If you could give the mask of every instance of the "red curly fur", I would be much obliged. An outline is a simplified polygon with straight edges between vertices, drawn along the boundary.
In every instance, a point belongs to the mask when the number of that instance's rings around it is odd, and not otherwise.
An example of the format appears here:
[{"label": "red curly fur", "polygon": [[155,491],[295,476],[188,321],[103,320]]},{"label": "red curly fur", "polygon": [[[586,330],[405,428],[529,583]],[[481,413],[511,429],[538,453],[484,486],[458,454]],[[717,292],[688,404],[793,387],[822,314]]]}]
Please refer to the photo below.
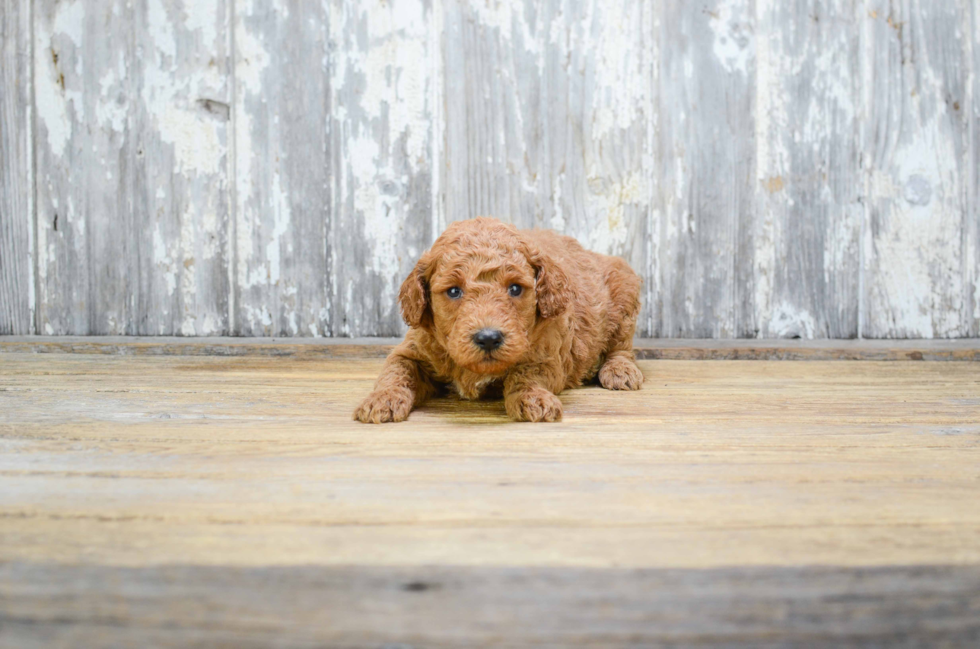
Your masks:
[{"label": "red curly fur", "polygon": [[[354,419],[365,423],[400,422],[442,387],[453,387],[464,399],[475,399],[502,388],[506,412],[517,421],[559,421],[562,416],[562,405],[556,394],[596,377],[604,388],[619,390],[638,390],[644,382],[632,350],[641,281],[624,260],[587,251],[575,239],[545,230],[522,231],[489,217],[453,223],[421,259],[402,285],[399,298],[403,317],[410,329],[404,341],[390,354],[373,391],[354,412]],[[488,353],[474,343],[474,333],[489,328],[500,332],[504,338],[500,347]]]}]

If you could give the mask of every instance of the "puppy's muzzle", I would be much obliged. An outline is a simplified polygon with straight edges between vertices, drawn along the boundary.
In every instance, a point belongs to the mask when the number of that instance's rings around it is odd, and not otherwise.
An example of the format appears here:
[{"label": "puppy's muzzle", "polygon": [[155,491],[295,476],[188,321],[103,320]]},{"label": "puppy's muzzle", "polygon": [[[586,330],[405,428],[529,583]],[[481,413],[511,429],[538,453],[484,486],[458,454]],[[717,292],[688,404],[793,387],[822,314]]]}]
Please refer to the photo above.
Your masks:
[{"label": "puppy's muzzle", "polygon": [[496,329],[484,328],[479,331],[472,336],[473,343],[485,352],[490,353],[499,348],[502,344],[504,340],[504,336],[502,332]]}]

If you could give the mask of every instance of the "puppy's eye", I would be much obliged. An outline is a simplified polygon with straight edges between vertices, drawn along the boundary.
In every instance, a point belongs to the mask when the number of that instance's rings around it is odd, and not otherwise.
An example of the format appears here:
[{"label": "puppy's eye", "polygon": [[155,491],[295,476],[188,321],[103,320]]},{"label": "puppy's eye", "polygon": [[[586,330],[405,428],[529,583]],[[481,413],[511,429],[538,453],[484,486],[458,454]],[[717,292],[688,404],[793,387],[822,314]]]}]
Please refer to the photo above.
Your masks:
[{"label": "puppy's eye", "polygon": [[522,295],[523,291],[523,287],[517,284],[511,284],[508,290],[509,295],[513,297],[518,297]]},{"label": "puppy's eye", "polygon": [[450,287],[446,292],[447,296],[451,299],[459,299],[462,295],[462,290],[458,287]]}]

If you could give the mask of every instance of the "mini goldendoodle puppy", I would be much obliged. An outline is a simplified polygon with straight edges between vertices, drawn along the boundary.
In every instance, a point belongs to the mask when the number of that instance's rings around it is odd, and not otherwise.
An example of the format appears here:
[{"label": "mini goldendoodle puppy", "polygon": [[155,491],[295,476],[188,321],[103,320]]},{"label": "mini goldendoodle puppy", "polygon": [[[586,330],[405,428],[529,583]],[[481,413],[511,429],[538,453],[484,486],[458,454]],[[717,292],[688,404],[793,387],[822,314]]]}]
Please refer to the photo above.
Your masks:
[{"label": "mini goldendoodle puppy", "polygon": [[452,386],[465,400],[502,392],[507,413],[517,421],[559,421],[562,416],[562,404],[556,395],[565,389],[576,387],[597,376],[603,388],[618,390],[639,390],[644,377],[634,362],[632,343],[639,306],[640,279],[624,260],[587,251],[575,239],[545,230],[522,231],[489,217],[453,223],[426,252],[401,287],[399,299],[403,318],[410,327],[404,341],[390,354],[372,392],[355,411],[354,419],[367,423],[400,422],[442,387]]}]

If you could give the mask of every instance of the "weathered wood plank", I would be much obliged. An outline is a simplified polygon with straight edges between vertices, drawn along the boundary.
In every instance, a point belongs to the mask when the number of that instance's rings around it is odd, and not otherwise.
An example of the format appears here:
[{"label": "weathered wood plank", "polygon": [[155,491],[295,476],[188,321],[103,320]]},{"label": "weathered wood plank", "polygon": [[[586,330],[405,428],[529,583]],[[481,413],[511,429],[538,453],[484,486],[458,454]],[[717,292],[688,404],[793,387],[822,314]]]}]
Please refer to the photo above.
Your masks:
[{"label": "weathered wood plank", "polygon": [[755,322],[755,330],[741,329],[740,334],[768,338],[855,338],[858,334],[860,259],[859,242],[864,213],[859,138],[860,76],[859,43],[862,3],[851,0],[803,0],[788,3],[776,0],[757,0],[756,47],[756,191],[759,196],[757,212],[745,215],[743,226],[753,229],[751,256],[738,262],[750,265],[754,288],[741,291],[739,322]]},{"label": "weathered wood plank", "polygon": [[331,333],[338,336],[397,335],[405,330],[397,303],[398,288],[433,238],[433,184],[437,173],[435,159],[443,136],[435,127],[442,81],[437,72],[442,59],[439,47],[439,2],[408,0],[363,3],[352,0],[331,1],[331,159],[335,217],[332,223]]},{"label": "weathered wood plank", "polygon": [[33,334],[34,285],[33,264],[33,215],[34,193],[32,91],[31,82],[31,5],[15,0],[3,0],[0,4],[0,334]]},{"label": "weathered wood plank", "polygon": [[[569,234],[594,251],[626,257],[637,271],[646,276],[653,244],[649,230],[654,161],[650,145],[654,124],[652,87],[657,49],[652,34],[654,17],[649,3],[552,0],[548,2],[488,3],[477,1],[446,5],[445,43],[446,125],[444,181],[447,219],[454,220],[489,214],[524,227],[546,227]],[[649,332],[650,311],[643,311],[637,329]]]},{"label": "weathered wood plank", "polygon": [[129,71],[139,77],[140,99],[133,108],[135,115],[133,141],[135,145],[133,203],[139,222],[137,261],[140,280],[135,331],[143,334],[200,336],[229,334],[229,283],[230,175],[231,33],[228,0],[150,0],[143,8],[137,3],[135,68]]},{"label": "weathered wood plank", "polygon": [[967,0],[934,3],[877,1],[867,2],[862,39],[864,112],[868,119],[862,143],[864,167],[868,180],[868,216],[863,241],[864,270],[864,308],[862,334],[868,337],[955,337],[969,334],[970,326],[963,317],[968,281],[964,274],[964,224],[971,218],[966,207],[970,143],[966,85],[970,66],[970,8]]},{"label": "weathered wood plank", "polygon": [[[83,337],[39,336],[0,336],[0,353],[57,353],[142,356],[247,356],[315,359],[320,358],[385,358],[401,340],[397,338],[318,338],[206,337],[187,338],[183,337],[95,336]],[[945,349],[940,351],[965,355],[970,354],[967,349],[957,350]],[[980,345],[976,345],[975,356],[980,360]]]},{"label": "weathered wood plank", "polygon": [[[132,106],[127,102],[137,94],[130,71],[135,54],[133,50],[134,9],[120,1],[103,5],[111,12],[106,17],[96,4],[36,1],[34,54],[37,122],[38,331],[47,334],[136,333],[136,310],[133,300],[138,290],[138,273],[134,272],[132,248],[138,238],[132,200],[134,148],[131,141]],[[115,29],[105,26],[111,16]],[[105,94],[101,78],[106,77]]]},{"label": "weathered wood plank", "polygon": [[641,392],[621,393],[594,387],[564,392],[565,420],[553,427],[509,422],[500,401],[433,400],[400,425],[366,427],[350,420],[352,409],[373,383],[383,361],[258,358],[172,358],[6,354],[0,356],[0,471],[0,562],[121,565],[432,565],[646,567],[799,566],[980,565],[980,509],[976,508],[980,366],[968,363],[639,362],[648,380]]},{"label": "weathered wood plank", "polygon": [[331,55],[330,26],[333,19],[328,6],[294,2],[272,4],[250,0],[235,0],[236,92],[235,118],[237,194],[236,235],[236,333],[245,336],[317,336],[330,334],[331,229],[330,80],[327,65]]},{"label": "weathered wood plank", "polygon": [[972,114],[969,120],[969,140],[972,145],[972,177],[968,180],[967,211],[966,218],[964,263],[967,268],[967,294],[965,302],[966,311],[965,317],[970,337],[980,337],[980,0],[973,0],[971,7],[971,37],[967,39],[972,49],[972,68],[969,76],[973,81],[971,92]]},{"label": "weathered wood plank", "polygon": [[648,380],[642,391],[622,394],[591,387],[563,394],[565,421],[552,425],[509,423],[499,402],[437,398],[402,424],[367,428],[350,420],[350,410],[371,385],[383,361],[234,358],[166,358],[0,354],[0,577],[0,646],[200,644],[353,646],[398,642],[468,646],[554,642],[555,646],[676,643],[813,646],[816,639],[834,645],[965,643],[979,632],[980,511],[976,508],[980,366],[968,363],[639,363]]},{"label": "weathered wood plank", "polygon": [[224,1],[209,0],[186,7],[175,1],[132,4],[114,0],[95,3],[42,1],[36,4],[34,57],[37,111],[39,332],[50,334],[214,334],[227,332],[226,228],[228,217],[227,185],[228,27]]},{"label": "weathered wood plank", "polygon": [[663,337],[707,337],[728,338],[755,335],[757,314],[741,309],[742,302],[752,298],[754,242],[751,224],[756,204],[757,187],[755,117],[755,80],[756,60],[754,3],[749,0],[712,0],[705,3],[663,3],[659,26],[662,65],[660,74],[658,158],[662,161],[660,200],[654,224],[660,240],[657,283],[659,290],[653,333]]},{"label": "weathered wood plank", "polygon": [[180,565],[151,568],[17,564],[0,565],[0,645],[21,648],[62,646],[247,647],[350,646],[369,647],[651,647],[970,647],[980,642],[980,568],[945,566],[929,567],[675,570],[431,567],[277,567],[242,569]]},{"label": "weathered wood plank", "polygon": [[[190,339],[178,337],[98,336],[90,337],[28,336],[0,336],[0,353],[66,353],[141,356],[260,356],[306,358],[384,358],[401,339],[395,338],[281,338],[201,337]],[[975,339],[903,340],[758,340],[730,339],[724,340],[638,339],[633,342],[637,358],[653,360],[811,360],[936,361],[980,361],[980,342]]]},{"label": "weathered wood plank", "polygon": [[[562,229],[595,250],[625,256],[647,281],[642,335],[702,337],[943,337],[980,335],[980,97],[978,0],[925,3],[909,0],[710,0],[707,4],[581,0],[505,3],[400,0],[367,4],[336,0],[310,7],[287,1],[265,9],[253,0],[149,1],[137,3],[40,0],[32,10],[4,4],[4,86],[4,137],[19,141],[28,159],[37,146],[37,222],[5,217],[33,213],[32,166],[4,163],[0,253],[0,333],[74,334],[396,335],[403,331],[394,294],[413,262],[449,220],[490,213],[518,224]],[[27,66],[35,69],[37,142],[6,122],[31,124],[23,96],[33,79],[17,75]],[[235,97],[230,79],[232,40],[238,49]],[[36,264],[21,253],[38,248]],[[37,317],[29,312],[36,285]]]},{"label": "weathered wood plank", "polygon": [[[548,99],[544,94],[545,44],[541,32],[547,29],[543,12],[554,3],[485,3],[477,1],[446,2],[444,27],[445,125],[445,160],[443,186],[445,194],[445,217],[452,221],[487,215],[511,221],[524,227],[553,225],[547,213],[551,197],[547,191],[539,192],[539,183],[554,183],[550,167],[543,173],[541,122],[547,119]],[[568,40],[568,33],[555,35]],[[576,69],[565,74],[579,74]]]}]

